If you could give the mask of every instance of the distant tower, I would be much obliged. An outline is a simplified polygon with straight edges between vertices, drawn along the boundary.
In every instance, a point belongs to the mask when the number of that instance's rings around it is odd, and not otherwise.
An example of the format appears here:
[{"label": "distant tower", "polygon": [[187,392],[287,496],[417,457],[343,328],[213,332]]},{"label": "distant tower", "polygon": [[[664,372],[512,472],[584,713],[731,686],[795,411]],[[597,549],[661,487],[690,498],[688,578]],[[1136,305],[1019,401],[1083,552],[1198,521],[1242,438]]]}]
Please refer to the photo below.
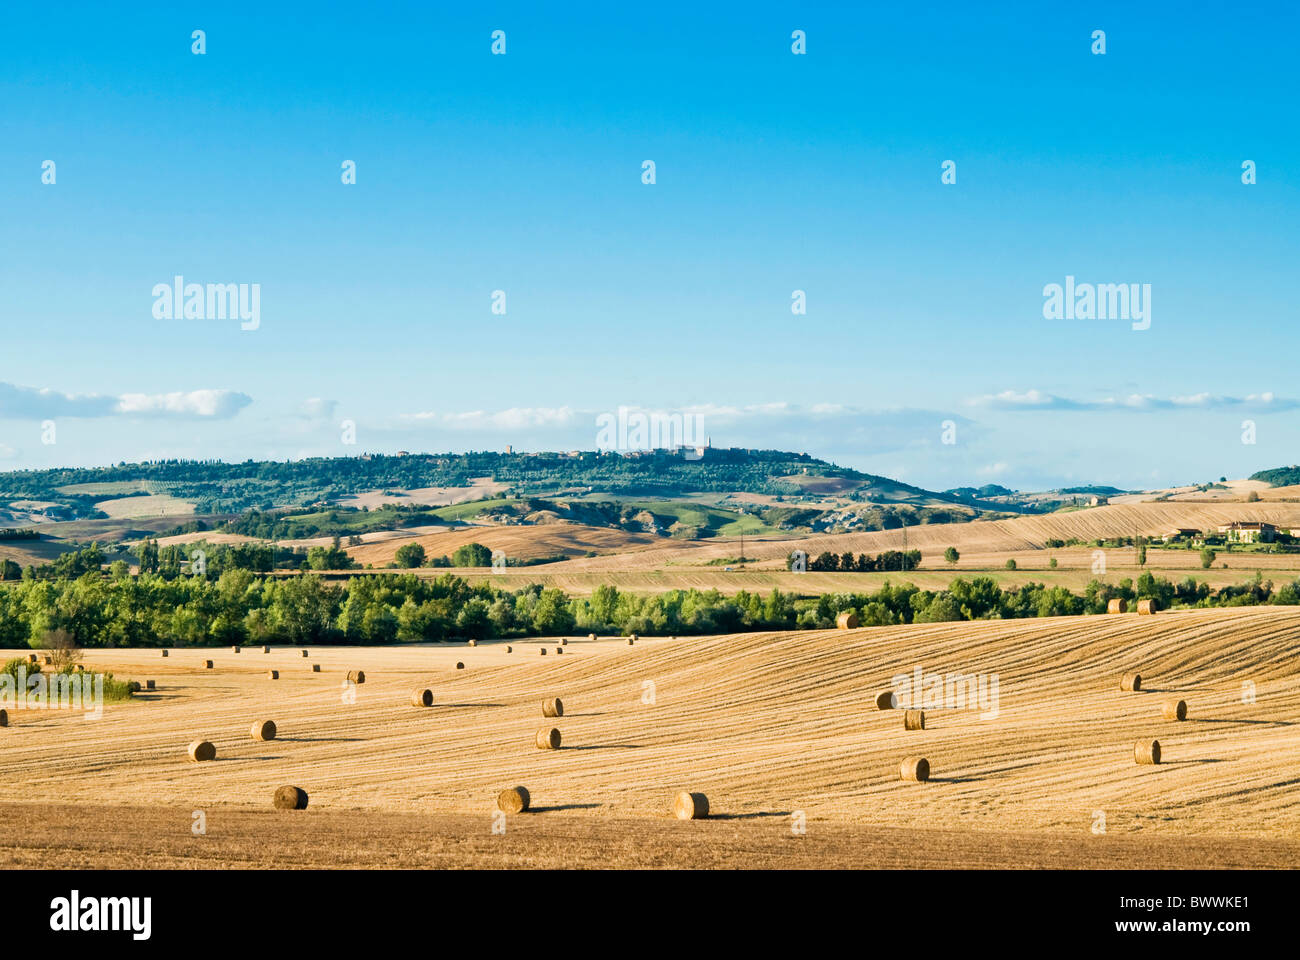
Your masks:
[{"label": "distant tower", "polygon": [[508,455],[512,453],[512,445],[508,444],[507,444],[505,449],[505,453]]}]

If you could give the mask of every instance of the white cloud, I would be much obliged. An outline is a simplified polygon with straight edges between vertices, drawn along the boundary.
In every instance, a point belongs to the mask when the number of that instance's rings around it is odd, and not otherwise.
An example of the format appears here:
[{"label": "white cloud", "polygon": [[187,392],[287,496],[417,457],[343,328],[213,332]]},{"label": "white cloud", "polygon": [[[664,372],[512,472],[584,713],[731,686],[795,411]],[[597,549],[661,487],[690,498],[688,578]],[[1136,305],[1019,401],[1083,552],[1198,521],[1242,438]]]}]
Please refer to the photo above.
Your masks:
[{"label": "white cloud", "polygon": [[[943,421],[951,419],[963,425],[964,437],[972,437],[977,425],[958,414],[912,409],[874,410],[833,403],[796,404],[781,401],[746,404],[690,404],[655,408],[626,404],[627,414],[699,415],[702,428],[714,445],[791,450],[832,458],[896,452],[939,445]],[[423,411],[401,415],[387,433],[388,442],[412,444],[421,449],[439,449],[447,443],[455,444],[459,435],[474,433],[493,434],[502,444],[511,443],[518,449],[596,449],[599,415],[618,415],[619,406],[595,411],[565,406],[455,412]]]},{"label": "white cloud", "polygon": [[207,389],[159,394],[128,393],[120,396],[68,394],[46,388],[40,389],[0,382],[0,418],[24,419],[93,418],[124,416],[229,418],[253,401],[243,393],[226,390]]},{"label": "white cloud", "polygon": [[186,392],[175,392],[163,394],[123,394],[116,408],[116,412],[126,415],[145,416],[169,416],[211,418],[228,418],[234,416],[238,411],[252,402],[250,397],[242,393],[226,390],[203,389]]},{"label": "white cloud", "polygon": [[315,397],[306,399],[300,406],[300,411],[303,416],[309,419],[327,419],[332,417],[337,406],[337,401]]},{"label": "white cloud", "polygon": [[570,407],[554,408],[513,408],[496,412],[477,411],[440,413],[429,411],[401,415],[401,419],[432,424],[455,430],[480,430],[515,431],[526,428],[559,427],[573,424],[580,415]]},{"label": "white cloud", "polygon": [[1211,394],[1207,392],[1163,398],[1150,394],[1134,394],[1106,397],[1096,400],[1077,400],[1032,389],[1022,392],[1011,390],[971,398],[966,402],[969,406],[1000,410],[1035,411],[1101,411],[1110,410],[1159,411],[1196,409],[1205,411],[1228,410],[1266,413],[1300,409],[1300,400],[1276,397],[1271,391],[1239,397]]}]

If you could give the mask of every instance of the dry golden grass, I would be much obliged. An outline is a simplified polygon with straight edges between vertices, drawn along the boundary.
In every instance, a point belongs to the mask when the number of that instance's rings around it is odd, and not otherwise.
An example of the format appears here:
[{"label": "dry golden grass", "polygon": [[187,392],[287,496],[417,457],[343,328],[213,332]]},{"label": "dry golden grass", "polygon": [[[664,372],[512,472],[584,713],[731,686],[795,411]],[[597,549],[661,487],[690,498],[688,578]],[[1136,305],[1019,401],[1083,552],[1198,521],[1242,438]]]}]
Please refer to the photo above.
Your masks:
[{"label": "dry golden grass", "polygon": [[[310,812],[384,811],[434,815],[488,815],[501,789],[522,783],[542,810],[566,809],[578,820],[666,820],[677,789],[706,793],[712,814],[761,822],[802,810],[810,820],[833,825],[1045,835],[1089,839],[1096,811],[1104,811],[1109,837],[1283,841],[1294,836],[1300,756],[1300,664],[1294,654],[1300,610],[1283,607],[1134,615],[670,639],[570,639],[563,657],[536,657],[541,640],[463,647],[312,649],[324,672],[309,673],[297,650],[282,648],[253,659],[223,650],[176,650],[165,660],[154,650],[92,651],[87,666],[158,681],[158,690],[131,703],[108,705],[99,721],[53,712],[11,711],[11,725],[0,733],[6,764],[0,802],[216,809],[266,806],[277,785],[295,783],[311,795]],[[985,720],[972,710],[928,710],[925,730],[904,731],[900,713],[876,708],[875,693],[918,665],[927,670],[998,674],[1001,715]],[[559,694],[565,702],[560,750],[536,750],[538,701]],[[933,770],[927,784],[900,782],[898,765],[905,756],[926,756]],[[1164,753],[1159,767],[1133,764],[1133,743],[1158,736]],[[259,744],[247,736],[250,716],[276,720],[279,739]],[[216,744],[216,761],[188,762],[184,746],[199,736]],[[1162,700],[1186,699],[1189,720],[1172,724],[1160,717]],[[1143,675],[1143,693],[1120,693],[1116,677],[1138,669]],[[432,688],[433,707],[412,707],[411,689]],[[362,668],[368,677],[362,686],[341,687],[346,670]],[[268,662],[282,669],[280,683],[264,683]],[[1241,702],[1246,682],[1254,685],[1256,703]],[[262,838],[275,847],[278,827]]]},{"label": "dry golden grass", "polygon": [[392,562],[398,548],[410,543],[417,543],[423,546],[428,556],[450,556],[459,546],[476,541],[493,550],[502,550],[508,558],[529,559],[559,555],[578,556],[590,551],[607,553],[633,551],[662,543],[662,538],[612,529],[570,524],[548,524],[536,526],[514,525],[492,526],[486,525],[465,527],[411,537],[396,537],[349,548],[347,552],[355,561],[380,567]]},{"label": "dry golden grass", "polygon": [[[629,868],[916,869],[1048,868],[1177,869],[1212,865],[1219,869],[1294,868],[1300,860],[1300,841],[1180,838],[1175,843],[1139,836],[975,831],[939,828],[872,827],[809,819],[805,835],[793,835],[789,816],[714,816],[705,821],[587,816],[553,806],[536,807],[535,812],[509,817],[505,834],[493,833],[490,810],[466,814],[360,811],[318,808],[315,797],[305,812],[271,810],[270,796],[257,806],[229,806],[207,811],[206,835],[192,834],[194,807],[148,806],[108,807],[80,804],[0,804],[0,864],[13,868],[212,869],[372,868],[407,869]],[[912,789],[931,789],[933,785],[907,784]]]},{"label": "dry golden grass", "polygon": [[72,549],[70,545],[58,541],[42,540],[38,541],[7,541],[0,544],[0,559],[10,559],[21,566],[46,564],[51,562],[60,555]]},{"label": "dry golden grass", "polygon": [[[480,569],[458,569],[451,571],[475,583],[488,582],[504,589],[518,589],[532,582],[562,589],[574,596],[586,596],[601,584],[610,584],[625,592],[652,593],[693,588],[733,594],[741,590],[766,593],[775,588],[785,592],[807,595],[873,591],[885,582],[908,582],[927,590],[946,589],[954,578],[991,577],[1005,588],[1031,582],[1063,587],[1080,594],[1093,578],[1115,583],[1124,578],[1134,579],[1145,571],[1177,581],[1190,577],[1216,588],[1247,581],[1258,571],[1277,586],[1300,578],[1300,554],[1220,553],[1211,570],[1202,569],[1198,551],[1149,549],[1147,566],[1138,566],[1133,548],[1108,549],[1105,576],[1092,572],[1092,548],[1072,548],[1060,550],[963,554],[955,568],[943,561],[940,551],[928,553],[918,571],[870,573],[813,572],[792,574],[776,561],[749,564],[728,572],[721,566],[670,566],[658,569],[588,570],[574,561],[546,564],[494,574]],[[435,576],[447,570],[422,569],[421,576]],[[1006,559],[1016,559],[1018,569],[1010,571],[1005,568]],[[1059,560],[1056,568],[1049,567],[1052,558]],[[752,551],[747,537],[745,547],[747,555]]]},{"label": "dry golden grass", "polygon": [[[1173,527],[1210,528],[1233,521],[1268,521],[1285,527],[1300,526],[1300,503],[1138,503],[1106,506],[1070,512],[973,523],[924,525],[895,530],[785,538],[745,538],[745,555],[761,561],[781,562],[796,548],[815,556],[825,551],[877,554],[886,550],[919,549],[937,563],[945,547],[954,546],[963,554],[1009,556],[1042,551],[1049,539],[1088,541],[1138,535],[1157,537]],[[610,570],[661,568],[671,564],[697,564],[737,555],[737,541],[729,539],[679,543],[659,541],[658,547],[627,555],[578,559],[569,562],[575,569]]]}]

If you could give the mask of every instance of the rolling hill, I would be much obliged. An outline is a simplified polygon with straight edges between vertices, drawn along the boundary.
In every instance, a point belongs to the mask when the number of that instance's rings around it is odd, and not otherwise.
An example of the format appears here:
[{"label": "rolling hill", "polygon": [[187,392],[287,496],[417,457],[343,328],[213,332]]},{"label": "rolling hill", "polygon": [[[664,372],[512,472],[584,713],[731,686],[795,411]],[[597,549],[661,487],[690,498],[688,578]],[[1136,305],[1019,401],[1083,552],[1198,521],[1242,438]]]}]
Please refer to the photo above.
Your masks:
[{"label": "rolling hill", "polygon": [[[158,680],[158,691],[136,702],[113,705],[92,725],[65,713],[17,712],[11,721],[0,805],[46,804],[46,828],[25,836],[53,864],[111,862],[115,850],[60,844],[62,819],[90,805],[109,816],[132,805],[188,811],[238,817],[240,842],[224,841],[217,861],[337,864],[337,846],[303,844],[297,827],[271,817],[245,819],[281,782],[301,785],[312,797],[306,821],[321,815],[342,831],[364,831],[375,815],[483,817],[482,833],[497,790],[523,782],[541,812],[519,820],[521,845],[550,865],[570,862],[547,831],[599,837],[606,865],[635,864],[641,839],[657,848],[681,826],[665,814],[672,792],[684,786],[705,792],[719,820],[691,827],[691,836],[710,836],[733,867],[764,861],[766,817],[776,843],[796,810],[843,855],[870,830],[961,830],[976,862],[1087,867],[1118,857],[1131,865],[1298,865],[1293,819],[1300,792],[1293,770],[1300,761],[1300,663],[1294,655],[1300,609],[1195,610],[1152,617],[1090,617],[671,639],[569,641],[562,656],[538,656],[542,641],[428,647],[313,649],[307,661],[294,649],[223,651],[94,650],[85,655],[89,667]],[[924,731],[904,731],[899,711],[876,709],[873,694],[916,670],[997,676],[998,709],[929,709]],[[142,817],[134,826],[120,818],[115,847],[146,868],[169,850],[167,818]],[[390,864],[417,865],[427,849],[427,820],[398,820],[387,845]],[[563,697],[562,749],[540,752],[531,743],[545,696]],[[927,784],[899,782],[898,763],[906,755],[925,755],[934,770]],[[1133,763],[1135,740],[1159,738],[1166,762],[1154,767]],[[217,763],[189,763],[183,746],[197,735],[217,744]],[[340,702],[338,681],[349,668],[367,672],[354,704]],[[263,744],[247,738],[254,717],[274,718],[281,739]],[[1162,720],[1159,705],[1170,696],[1187,700],[1187,722]],[[409,692],[419,684],[434,690],[433,708],[412,708]],[[1145,693],[1121,693],[1119,676],[1140,670]],[[1006,842],[1008,833],[1027,838],[1018,856]],[[199,670],[199,658],[215,658],[216,670]],[[279,682],[265,679],[268,665],[281,669]],[[1105,834],[1096,835],[1097,810],[1104,812]],[[911,865],[938,864],[917,851]],[[736,818],[753,828],[728,832]]]}]

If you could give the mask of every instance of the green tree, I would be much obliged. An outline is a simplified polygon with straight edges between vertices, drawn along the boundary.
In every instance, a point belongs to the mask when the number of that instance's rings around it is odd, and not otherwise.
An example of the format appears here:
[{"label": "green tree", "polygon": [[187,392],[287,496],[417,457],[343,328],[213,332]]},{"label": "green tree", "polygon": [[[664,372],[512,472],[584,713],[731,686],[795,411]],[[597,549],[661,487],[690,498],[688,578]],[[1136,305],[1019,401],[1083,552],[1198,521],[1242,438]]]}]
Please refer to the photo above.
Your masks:
[{"label": "green tree", "polygon": [[1015,559],[1011,558],[1006,561],[1005,568],[1008,570],[1017,570],[1017,563]]},{"label": "green tree", "polygon": [[1209,569],[1213,564],[1217,557],[1216,552],[1208,547],[1204,547],[1200,552],[1200,558],[1202,569]]},{"label": "green tree", "polygon": [[575,618],[569,607],[566,595],[560,590],[551,588],[543,590],[538,598],[532,617],[534,627],[539,633],[554,635],[572,632],[575,625]]},{"label": "green tree", "polygon": [[954,546],[949,546],[944,553],[944,558],[950,565],[954,565],[959,561],[960,555],[958,550]]},{"label": "green tree", "polygon": [[452,555],[452,564],[456,567],[487,567],[491,565],[491,551],[485,546],[476,542],[471,542],[458,547]]},{"label": "green tree", "polygon": [[141,545],[138,552],[139,558],[139,570],[141,574],[158,572],[159,566],[159,549],[156,539],[147,539]]},{"label": "green tree", "polygon": [[395,554],[394,561],[399,568],[407,569],[420,567],[424,565],[426,558],[426,553],[424,547],[418,543],[411,543],[399,547]]}]

